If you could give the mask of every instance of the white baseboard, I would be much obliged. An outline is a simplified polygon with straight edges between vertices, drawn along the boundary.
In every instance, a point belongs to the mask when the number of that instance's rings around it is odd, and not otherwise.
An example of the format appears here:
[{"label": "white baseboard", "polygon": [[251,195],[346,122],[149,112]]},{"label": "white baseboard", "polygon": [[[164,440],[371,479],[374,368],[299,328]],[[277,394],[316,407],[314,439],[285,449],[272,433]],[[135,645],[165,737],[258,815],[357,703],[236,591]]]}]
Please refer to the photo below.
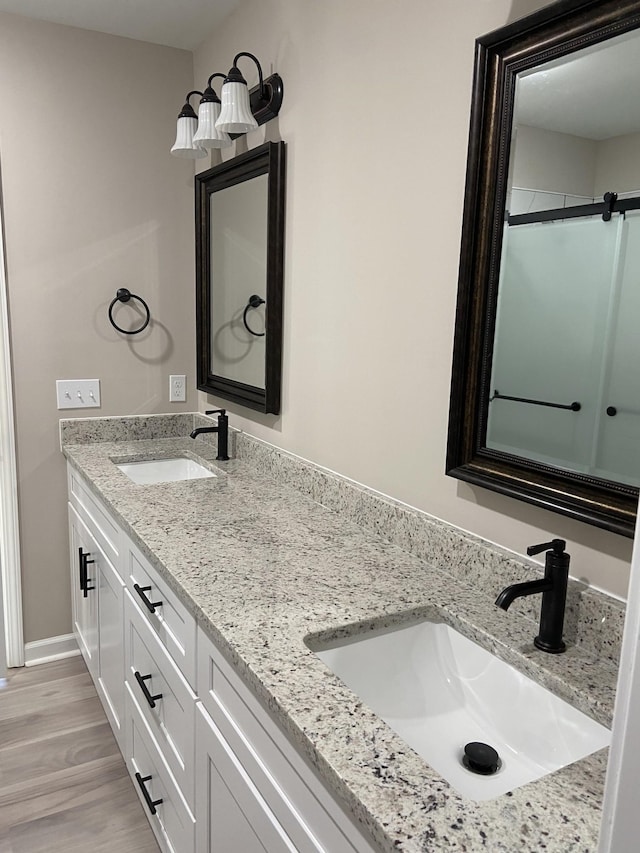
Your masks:
[{"label": "white baseboard", "polygon": [[70,634],[57,636],[26,643],[24,648],[25,666],[30,666],[62,659],[80,654],[74,634]]}]

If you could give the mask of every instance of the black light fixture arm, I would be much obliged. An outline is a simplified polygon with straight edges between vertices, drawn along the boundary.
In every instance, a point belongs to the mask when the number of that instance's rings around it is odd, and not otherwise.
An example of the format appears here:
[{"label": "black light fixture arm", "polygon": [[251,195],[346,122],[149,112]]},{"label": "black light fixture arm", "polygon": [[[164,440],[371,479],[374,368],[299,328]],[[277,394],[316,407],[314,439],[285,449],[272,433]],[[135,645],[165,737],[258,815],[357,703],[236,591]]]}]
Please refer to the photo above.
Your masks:
[{"label": "black light fixture arm", "polygon": [[197,118],[196,112],[193,108],[190,103],[190,98],[194,95],[199,95],[202,97],[204,96],[202,92],[198,90],[192,90],[187,94],[185,98],[185,102],[177,118]]},{"label": "black light fixture arm", "polygon": [[208,79],[207,86],[203,94],[201,103],[211,102],[220,103],[220,99],[215,91],[212,87],[212,82],[214,78],[219,77],[226,80],[226,75],[220,72],[214,72]]},{"label": "black light fixture arm", "polygon": [[259,79],[260,95],[260,99],[266,99],[267,95],[265,91],[265,88],[262,69],[258,59],[251,52],[240,52],[235,57],[233,61],[233,66],[226,78],[233,80],[236,75],[235,72],[242,77],[237,66],[238,59],[242,57],[247,57],[253,60],[258,70]]}]

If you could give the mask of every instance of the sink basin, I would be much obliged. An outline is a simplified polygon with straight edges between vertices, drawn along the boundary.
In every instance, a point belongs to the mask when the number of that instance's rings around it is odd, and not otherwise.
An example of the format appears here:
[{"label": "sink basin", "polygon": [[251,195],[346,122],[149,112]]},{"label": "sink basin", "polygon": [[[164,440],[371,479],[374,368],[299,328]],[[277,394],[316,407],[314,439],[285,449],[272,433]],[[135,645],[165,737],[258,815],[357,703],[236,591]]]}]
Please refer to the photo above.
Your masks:
[{"label": "sink basin", "polygon": [[[444,623],[425,622],[357,637],[339,643],[312,648],[334,673],[462,795],[476,801],[490,800],[584,757],[610,744],[611,732]],[[499,753],[501,765],[493,775],[478,775],[462,765],[465,744],[472,742],[488,744]]]},{"label": "sink basin", "polygon": [[188,458],[178,457],[180,458],[161,459],[146,461],[121,463],[116,466],[133,481],[138,484],[151,484],[213,477],[217,475],[198,463]]}]

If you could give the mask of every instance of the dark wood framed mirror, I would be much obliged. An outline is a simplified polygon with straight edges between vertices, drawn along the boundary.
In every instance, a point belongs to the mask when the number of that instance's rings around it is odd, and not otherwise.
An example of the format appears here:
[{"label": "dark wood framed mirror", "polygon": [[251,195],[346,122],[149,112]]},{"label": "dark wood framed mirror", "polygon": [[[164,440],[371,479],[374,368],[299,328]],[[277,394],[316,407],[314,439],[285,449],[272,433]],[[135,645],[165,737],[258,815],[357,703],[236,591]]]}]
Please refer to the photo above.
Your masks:
[{"label": "dark wood framed mirror", "polygon": [[451,476],[628,536],[633,536],[640,478],[640,292],[640,78],[640,0],[560,0],[534,14],[478,39],[476,49],[454,347],[446,471]]},{"label": "dark wood framed mirror", "polygon": [[195,177],[196,219],[196,273],[197,385],[198,389],[265,413],[278,414],[280,410],[281,373],[285,191],[285,142],[269,142],[199,174]]}]

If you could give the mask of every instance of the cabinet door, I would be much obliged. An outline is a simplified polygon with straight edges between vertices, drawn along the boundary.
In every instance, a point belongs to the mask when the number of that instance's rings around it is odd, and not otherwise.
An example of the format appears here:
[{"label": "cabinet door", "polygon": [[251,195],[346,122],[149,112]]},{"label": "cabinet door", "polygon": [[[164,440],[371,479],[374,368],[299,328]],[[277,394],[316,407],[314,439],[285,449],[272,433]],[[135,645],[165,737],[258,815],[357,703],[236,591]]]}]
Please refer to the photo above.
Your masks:
[{"label": "cabinet door", "polygon": [[119,744],[122,748],[122,724],[124,700],[124,671],[123,582],[74,507],[69,505],[71,557],[73,629],[81,651],[96,685],[98,693]]},{"label": "cabinet door", "polygon": [[99,672],[97,684],[99,694],[119,745],[123,749],[124,679],[124,635],[123,598],[124,584],[115,569],[94,540],[98,601]]},{"label": "cabinet door", "polygon": [[296,849],[270,810],[267,804],[239,761],[207,713],[199,704],[196,711],[196,853],[228,853],[235,850],[244,853],[296,853]]},{"label": "cabinet door", "polygon": [[91,676],[96,680],[98,675],[99,640],[98,629],[98,603],[95,564],[86,561],[95,559],[91,534],[74,508],[69,504],[69,528],[73,631]]}]

